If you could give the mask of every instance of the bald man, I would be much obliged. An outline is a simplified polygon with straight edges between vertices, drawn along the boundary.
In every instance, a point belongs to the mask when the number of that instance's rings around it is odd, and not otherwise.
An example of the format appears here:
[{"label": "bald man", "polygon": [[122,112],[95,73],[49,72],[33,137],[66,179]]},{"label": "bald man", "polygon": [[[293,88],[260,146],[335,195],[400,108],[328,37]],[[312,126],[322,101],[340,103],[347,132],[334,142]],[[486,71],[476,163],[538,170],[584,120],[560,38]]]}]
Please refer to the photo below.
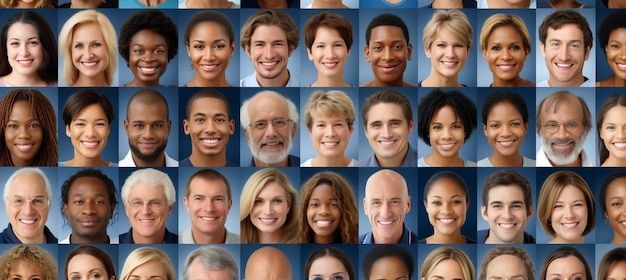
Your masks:
[{"label": "bald man", "polygon": [[244,280],[292,280],[292,272],[290,262],[284,253],[280,250],[276,248],[267,246],[269,247],[262,247],[251,254],[246,265],[245,272],[245,276]]},{"label": "bald man", "polygon": [[129,99],[127,110],[127,117],[124,121],[124,128],[128,137],[130,150],[125,157],[119,163],[119,167],[178,167],[178,162],[168,156],[165,152],[166,147],[171,128],[171,123],[167,101],[159,92],[149,89],[145,89],[137,92]]},{"label": "bald man", "polygon": [[364,209],[372,227],[372,231],[360,236],[359,241],[360,244],[392,244],[396,243],[411,244],[416,244],[417,240],[417,236],[408,229],[404,224],[405,215],[409,213],[411,204],[406,181],[402,175],[392,170],[387,169],[383,169],[371,175],[366,182],[365,191],[365,196],[363,200]]}]

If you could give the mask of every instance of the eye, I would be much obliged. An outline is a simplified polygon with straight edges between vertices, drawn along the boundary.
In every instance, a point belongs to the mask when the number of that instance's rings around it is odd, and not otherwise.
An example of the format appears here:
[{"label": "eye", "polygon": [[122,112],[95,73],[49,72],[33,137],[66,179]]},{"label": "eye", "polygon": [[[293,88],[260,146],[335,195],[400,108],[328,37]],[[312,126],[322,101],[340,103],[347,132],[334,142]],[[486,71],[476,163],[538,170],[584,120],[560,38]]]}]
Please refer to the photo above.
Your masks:
[{"label": "eye", "polygon": [[38,123],[32,123],[27,127],[32,128],[39,128],[40,126],[40,124]]},{"label": "eye", "polygon": [[613,131],[617,128],[613,125],[607,125],[605,128],[605,130]]},{"label": "eye", "polygon": [[95,125],[99,127],[103,127],[108,125],[108,123],[106,122],[97,122]]},{"label": "eye", "polygon": [[395,46],[394,44],[394,50],[400,50],[404,49],[404,45],[400,44],[396,44]]},{"label": "eye", "polygon": [[442,202],[440,201],[434,201],[430,204],[432,204],[436,206],[441,206],[442,204]]},{"label": "eye", "polygon": [[144,127],[144,125],[142,124],[134,124],[133,126],[138,129],[143,129]]},{"label": "eye", "polygon": [[620,207],[624,204],[620,202],[615,202],[610,204],[612,205],[610,206],[615,207]]},{"label": "eye", "polygon": [[514,45],[509,48],[512,50],[520,50],[521,48],[521,47],[517,45]]},{"label": "eye", "polygon": [[152,52],[155,54],[163,54],[164,52],[165,51],[160,49],[156,49]]},{"label": "eye", "polygon": [[222,202],[226,200],[222,197],[218,197],[213,200],[216,202]]},{"label": "eye", "polygon": [[92,47],[97,48],[102,46],[102,44],[98,42],[95,43],[94,44],[93,42]]},{"label": "eye", "polygon": [[492,46],[491,50],[493,51],[497,51],[496,52],[501,50],[501,47],[499,46]]},{"label": "eye", "polygon": [[320,204],[317,202],[312,202],[308,205],[311,207],[315,208],[319,207]]},{"label": "eye", "polygon": [[194,122],[197,123],[201,124],[205,122],[205,119],[203,118],[198,118],[194,119]]},{"label": "eye", "polygon": [[281,199],[275,199],[271,201],[273,202],[271,203],[276,204],[280,204],[284,201]]},{"label": "eye", "polygon": [[28,44],[30,46],[35,46],[39,45],[39,42],[37,41],[29,41]]},{"label": "eye", "polygon": [[163,125],[161,124],[155,124],[151,127],[158,129],[163,127]]},{"label": "eye", "polygon": [[106,201],[99,200],[95,202],[96,205],[101,206],[106,204]]},{"label": "eye", "polygon": [[491,206],[493,207],[491,208],[498,209],[504,207],[500,204],[495,204]]},{"label": "eye", "polygon": [[133,50],[134,53],[138,55],[142,55],[144,52],[144,50],[140,49],[137,49]]},{"label": "eye", "polygon": [[555,209],[562,209],[564,206],[560,204],[556,204],[552,207]]},{"label": "eye", "polygon": [[7,128],[16,129],[18,126],[15,124],[7,124]]},{"label": "eye", "polygon": [[85,124],[82,122],[76,122],[75,125],[77,127],[83,127]]},{"label": "eye", "polygon": [[259,199],[257,199],[253,202],[258,205],[263,204],[263,200]]},{"label": "eye", "polygon": [[83,47],[84,46],[80,43],[77,44],[73,47],[77,49],[82,49]]},{"label": "eye", "polygon": [[77,200],[73,202],[75,205],[83,205],[84,203],[84,201],[82,200]]},{"label": "eye", "polygon": [[454,124],[453,126],[452,124],[452,129],[457,130],[463,129],[463,128],[462,124]]},{"label": "eye", "polygon": [[491,126],[489,127],[496,129],[500,128],[500,124],[498,123],[493,123],[489,125]]},{"label": "eye", "polygon": [[520,127],[521,125],[522,124],[518,122],[515,122],[511,123],[511,126],[514,127]]},{"label": "eye", "polygon": [[442,43],[438,43],[436,46],[436,47],[441,48],[445,48],[446,46],[446,44]]},{"label": "eye", "polygon": [[462,204],[462,201],[460,200],[454,200],[450,203],[453,205],[458,205]]},{"label": "eye", "polygon": [[439,131],[442,130],[443,127],[440,125],[433,125],[431,129],[435,131]]},{"label": "eye", "polygon": [[228,121],[224,118],[216,118],[215,121],[216,123],[221,124],[225,123]]},{"label": "eye", "polygon": [[213,47],[216,49],[224,49],[226,46],[227,45],[221,44],[217,44]]},{"label": "eye", "polygon": [[199,49],[200,50],[204,49],[205,46],[201,44],[196,44],[192,47],[195,49]]}]

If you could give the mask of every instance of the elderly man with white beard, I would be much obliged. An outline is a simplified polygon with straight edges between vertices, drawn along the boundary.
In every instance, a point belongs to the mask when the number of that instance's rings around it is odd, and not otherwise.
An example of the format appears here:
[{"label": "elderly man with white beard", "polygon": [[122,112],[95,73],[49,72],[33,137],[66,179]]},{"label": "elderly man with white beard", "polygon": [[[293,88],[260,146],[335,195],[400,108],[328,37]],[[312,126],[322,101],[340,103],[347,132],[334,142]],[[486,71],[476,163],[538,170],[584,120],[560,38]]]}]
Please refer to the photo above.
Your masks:
[{"label": "elderly man with white beard", "polygon": [[252,155],[252,160],[248,166],[257,167],[264,167],[268,166],[279,167],[296,167],[300,166],[300,158],[290,154],[292,146],[292,142],[296,135],[296,130],[298,122],[298,114],[296,106],[292,101],[276,92],[272,91],[261,91],[249,99],[244,101],[241,107],[240,114],[240,122]]},{"label": "elderly man with white beard", "polygon": [[545,98],[539,105],[537,110],[536,123],[537,134],[542,138],[542,146],[536,156],[536,167],[566,166],[591,167],[595,166],[592,160],[583,149],[584,141],[592,127],[592,122],[590,110],[584,100],[568,91],[558,91]]}]

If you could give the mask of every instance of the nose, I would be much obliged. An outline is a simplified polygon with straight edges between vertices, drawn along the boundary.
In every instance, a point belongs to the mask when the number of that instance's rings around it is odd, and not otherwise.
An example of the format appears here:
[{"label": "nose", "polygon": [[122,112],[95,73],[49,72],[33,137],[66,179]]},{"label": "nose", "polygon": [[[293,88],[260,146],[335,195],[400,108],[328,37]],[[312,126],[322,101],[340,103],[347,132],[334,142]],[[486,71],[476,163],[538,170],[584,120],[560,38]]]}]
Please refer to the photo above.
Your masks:
[{"label": "nose", "polygon": [[86,125],[85,127],[85,131],[84,131],[87,137],[90,137],[94,135],[95,134],[95,130],[94,126],[90,125]]},{"label": "nose", "polygon": [[626,127],[619,127],[621,128],[617,128],[617,138],[620,139],[625,139],[626,137]]},{"label": "nose", "polygon": [[152,51],[145,51],[142,57],[141,56],[141,60],[146,61],[152,61],[156,59],[155,53]]},{"label": "nose", "polygon": [[503,136],[507,136],[511,135],[512,128],[508,125],[503,125],[502,128],[502,134]]},{"label": "nose", "polygon": [[382,126],[381,131],[381,135],[383,138],[387,138],[391,137],[392,134],[391,129],[389,125],[386,124]]},{"label": "nose", "polygon": [[152,210],[149,206],[149,203],[144,203],[141,208],[141,213],[145,214],[149,214],[153,211]]},{"label": "nose", "polygon": [[275,128],[271,121],[269,123],[268,121],[267,127],[265,131],[265,136],[269,138],[275,137],[277,134],[276,126]]},{"label": "nose", "polygon": [[446,214],[452,213],[452,207],[450,203],[443,203],[442,206],[442,210],[441,212],[445,214]]},{"label": "nose", "polygon": [[22,208],[21,212],[22,212],[26,214],[34,213],[35,211],[35,210],[32,205],[32,201],[26,201],[26,202]]},{"label": "nose", "polygon": [[508,218],[512,216],[512,212],[513,208],[511,206],[507,206],[501,215],[504,218]]},{"label": "nose", "polygon": [[207,60],[211,60],[215,57],[215,53],[213,48],[209,47],[206,47],[204,52],[203,53],[203,59]]},{"label": "nose", "polygon": [[325,135],[330,137],[335,136],[335,129],[334,125],[330,124],[332,125],[328,125],[325,130]]},{"label": "nose", "polygon": [[391,216],[391,211],[390,207],[388,203],[382,203],[381,210],[380,208],[380,213],[383,218],[387,218]]},{"label": "nose", "polygon": [[263,207],[263,212],[265,215],[269,215],[273,213],[274,212],[273,209],[272,204],[270,202],[266,202]]},{"label": "nose", "polygon": [[455,56],[454,50],[454,46],[452,45],[450,45],[445,48],[445,56],[449,58],[451,58]]},{"label": "nose", "polygon": [[569,56],[569,48],[565,47],[561,47],[558,53],[558,57],[561,61],[565,61],[568,60]]},{"label": "nose", "polygon": [[273,58],[273,54],[274,52],[271,44],[268,44],[264,47],[263,54],[266,59],[270,59]]},{"label": "nose", "polygon": [[27,126],[20,126],[18,133],[18,138],[23,139],[29,139],[31,136]]},{"label": "nose", "polygon": [[555,136],[559,139],[566,139],[569,134],[565,128],[565,124],[561,124],[557,129],[557,133],[556,131]]},{"label": "nose", "polygon": [[144,129],[141,131],[143,132],[142,137],[146,139],[152,139],[154,136],[155,128],[154,128],[150,125],[146,125]]},{"label": "nose", "polygon": [[503,48],[502,57],[502,59],[507,60],[512,58],[511,55],[509,48]]},{"label": "nose", "polygon": [[83,214],[87,214],[87,215],[95,213],[95,208],[93,203],[91,203],[85,202],[81,210]]},{"label": "nose", "polygon": [[384,48],[383,49],[383,54],[382,58],[385,59],[391,59],[393,56],[393,51],[391,47],[386,47]]},{"label": "nose", "polygon": [[28,44],[20,44],[19,53],[22,57],[26,57],[30,55],[29,49],[28,48]]},{"label": "nose", "polygon": [[576,217],[576,215],[572,207],[574,206],[569,206],[571,207],[565,207],[565,217],[570,218],[572,219]]},{"label": "nose", "polygon": [[215,120],[208,120],[207,122],[206,120],[206,125],[204,127],[205,131],[211,133],[216,131],[216,127]]},{"label": "nose", "polygon": [[329,207],[326,205],[321,205],[319,211],[319,215],[320,215],[324,216],[329,214],[330,210],[329,212]]},{"label": "nose", "polygon": [[335,57],[335,53],[333,47],[331,46],[327,46],[324,51],[324,56],[328,58],[333,58]]},{"label": "nose", "polygon": [[452,137],[452,133],[451,128],[447,127],[448,128],[443,128],[442,131],[441,138],[444,139],[451,139]]}]

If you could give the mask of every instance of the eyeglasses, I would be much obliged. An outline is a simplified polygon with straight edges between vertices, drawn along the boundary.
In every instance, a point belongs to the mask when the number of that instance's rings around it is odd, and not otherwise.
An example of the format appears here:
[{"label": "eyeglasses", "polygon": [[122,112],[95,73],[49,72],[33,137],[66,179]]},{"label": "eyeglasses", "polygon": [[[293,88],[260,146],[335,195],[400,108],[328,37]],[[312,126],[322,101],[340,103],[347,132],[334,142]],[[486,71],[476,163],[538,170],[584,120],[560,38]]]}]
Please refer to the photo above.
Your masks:
[{"label": "eyeglasses", "polygon": [[31,199],[17,198],[10,198],[9,201],[10,205],[15,208],[21,208],[25,206],[27,202],[28,203],[30,204],[32,208],[40,210],[46,208],[49,204],[49,200],[46,198],[35,198]]},{"label": "eyeglasses", "polygon": [[559,129],[562,125],[567,132],[572,133],[577,133],[580,129],[582,126],[582,124],[578,122],[572,121],[561,124],[557,122],[549,121],[542,125],[543,129],[547,132],[552,134],[557,133]]},{"label": "eyeglasses", "polygon": [[263,120],[261,121],[257,121],[249,125],[251,127],[255,130],[259,132],[264,131],[267,129],[269,123],[271,123],[273,127],[277,128],[281,128],[286,126],[288,123],[292,121],[291,119],[281,118],[277,118],[270,121]]},{"label": "eyeglasses", "polygon": [[139,209],[143,208],[144,205],[146,205],[151,209],[160,209],[162,208],[164,203],[160,200],[153,200],[146,202],[139,200],[134,200],[129,203],[132,208],[135,209]]}]

